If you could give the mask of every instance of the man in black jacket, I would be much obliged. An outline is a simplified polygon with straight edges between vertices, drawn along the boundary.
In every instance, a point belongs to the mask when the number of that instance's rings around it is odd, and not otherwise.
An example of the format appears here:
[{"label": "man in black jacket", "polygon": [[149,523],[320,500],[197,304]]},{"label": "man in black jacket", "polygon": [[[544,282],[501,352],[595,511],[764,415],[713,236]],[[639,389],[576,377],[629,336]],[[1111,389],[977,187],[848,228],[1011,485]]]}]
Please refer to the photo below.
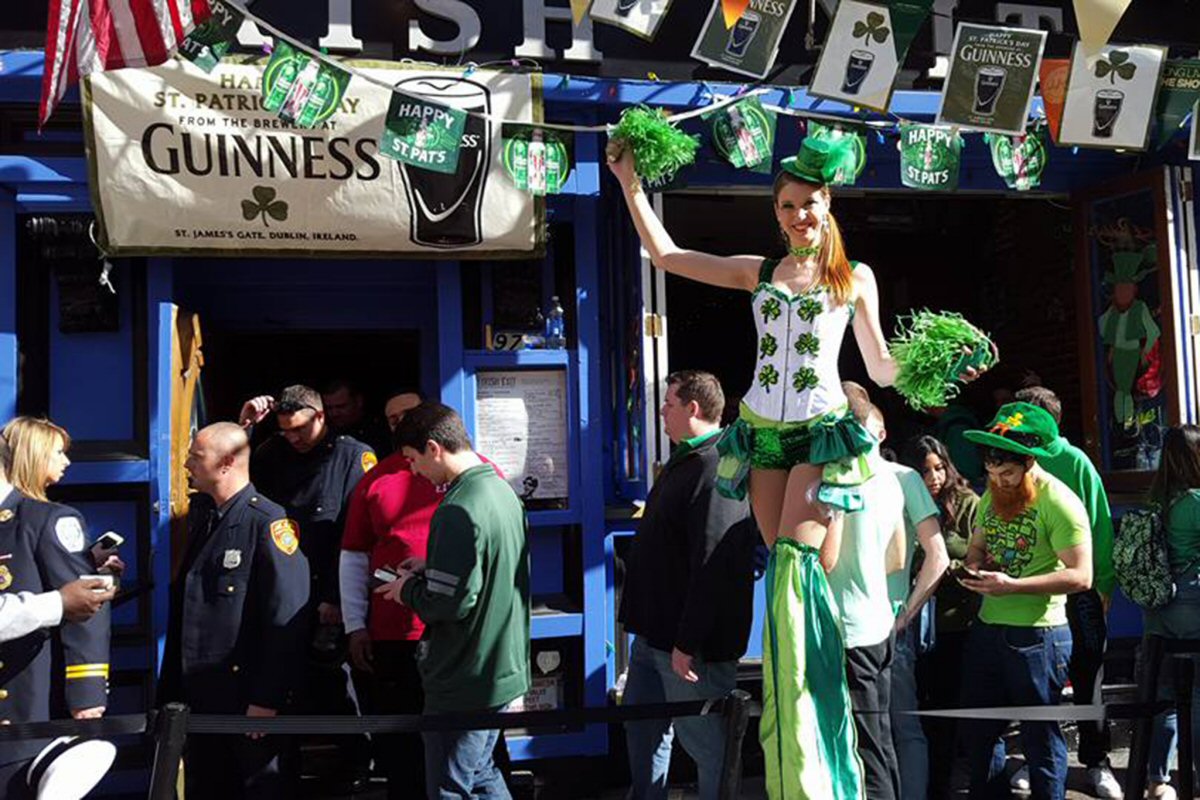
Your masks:
[{"label": "man in black jacket", "polygon": [[[667,432],[675,448],[650,493],[627,563],[619,617],[634,636],[624,696],[625,705],[720,698],[735,688],[737,662],[746,650],[752,618],[755,547],[759,539],[746,501],[733,501],[716,493],[717,448],[725,396],[717,379],[707,372],[681,371],[667,377],[668,389],[661,412]],[[634,799],[666,798],[672,739],[675,733],[698,767],[700,800],[716,798],[724,749],[724,736],[719,716],[627,722],[626,731]]]}]

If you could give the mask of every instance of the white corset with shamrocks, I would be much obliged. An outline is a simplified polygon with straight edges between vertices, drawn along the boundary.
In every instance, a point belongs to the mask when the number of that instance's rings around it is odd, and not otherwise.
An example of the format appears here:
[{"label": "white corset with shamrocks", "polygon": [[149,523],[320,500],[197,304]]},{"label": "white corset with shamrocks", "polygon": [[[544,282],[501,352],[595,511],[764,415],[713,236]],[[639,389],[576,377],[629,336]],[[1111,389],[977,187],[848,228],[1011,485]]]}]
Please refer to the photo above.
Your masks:
[{"label": "white corset with shamrocks", "polygon": [[835,305],[832,295],[821,285],[800,294],[792,295],[767,282],[758,284],[752,295],[752,306],[758,333],[758,349],[756,366],[751,386],[743,401],[756,414],[769,420],[793,423],[808,421],[843,406],[847,401],[842,389],[838,369],[838,359],[845,331],[851,318],[850,304]]}]

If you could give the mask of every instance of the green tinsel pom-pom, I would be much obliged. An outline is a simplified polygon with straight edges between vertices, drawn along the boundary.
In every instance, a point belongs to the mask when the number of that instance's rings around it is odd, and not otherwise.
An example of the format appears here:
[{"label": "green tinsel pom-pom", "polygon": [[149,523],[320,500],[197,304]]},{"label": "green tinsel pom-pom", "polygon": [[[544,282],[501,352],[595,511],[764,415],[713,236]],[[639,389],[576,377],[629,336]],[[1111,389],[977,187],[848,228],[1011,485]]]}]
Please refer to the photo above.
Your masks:
[{"label": "green tinsel pom-pom", "polygon": [[923,310],[899,319],[895,338],[890,344],[890,351],[899,366],[895,387],[911,407],[918,410],[943,406],[960,393],[959,375],[969,368],[991,368],[998,360],[991,341],[985,333],[956,313]]},{"label": "green tinsel pom-pom", "polygon": [[640,177],[651,183],[671,179],[680,168],[693,163],[699,144],[698,137],[686,134],[669,121],[664,110],[640,106],[627,109],[623,112],[617,124],[610,132],[610,139],[618,141],[632,150],[636,169]]}]

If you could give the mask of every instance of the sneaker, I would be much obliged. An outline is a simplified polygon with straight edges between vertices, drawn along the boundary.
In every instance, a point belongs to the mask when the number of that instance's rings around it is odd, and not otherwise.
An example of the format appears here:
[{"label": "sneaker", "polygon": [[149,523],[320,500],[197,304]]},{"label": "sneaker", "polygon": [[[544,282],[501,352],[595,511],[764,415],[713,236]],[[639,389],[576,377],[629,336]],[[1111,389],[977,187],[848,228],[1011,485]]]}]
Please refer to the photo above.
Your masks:
[{"label": "sneaker", "polygon": [[1104,800],[1123,800],[1123,790],[1108,765],[1088,768],[1086,773],[1089,787],[1087,792],[1094,797]]},{"label": "sneaker", "polygon": [[1027,765],[1023,765],[1010,777],[1010,785],[1012,789],[1023,792],[1030,792],[1030,779],[1029,770]]},{"label": "sneaker", "polygon": [[1147,797],[1153,800],[1177,800],[1177,794],[1174,788],[1168,783],[1150,784],[1147,793]]}]

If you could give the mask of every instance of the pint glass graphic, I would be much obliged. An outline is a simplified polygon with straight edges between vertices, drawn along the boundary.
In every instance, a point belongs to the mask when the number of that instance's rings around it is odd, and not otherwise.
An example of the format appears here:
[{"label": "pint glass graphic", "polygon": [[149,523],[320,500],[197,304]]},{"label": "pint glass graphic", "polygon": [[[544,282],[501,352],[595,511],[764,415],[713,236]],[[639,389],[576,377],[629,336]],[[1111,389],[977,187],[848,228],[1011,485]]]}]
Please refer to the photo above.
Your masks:
[{"label": "pint glass graphic", "polygon": [[1124,93],[1120,90],[1110,89],[1104,89],[1096,92],[1094,99],[1093,138],[1111,138],[1123,104]]},{"label": "pint glass graphic", "polygon": [[761,18],[756,12],[746,10],[730,31],[725,51],[728,56],[740,60],[745,57],[747,51],[761,23]]},{"label": "pint glass graphic", "polygon": [[615,10],[615,14],[620,17],[629,17],[632,11],[637,5],[640,0],[617,0]]},{"label": "pint glass graphic", "polygon": [[869,50],[852,50],[847,65],[842,90],[842,94],[857,95],[871,68],[875,57]]},{"label": "pint glass graphic", "polygon": [[976,74],[973,113],[982,116],[995,116],[997,100],[1002,92],[1007,76],[1007,70],[1001,67],[990,66],[979,69]]},{"label": "pint glass graphic", "polygon": [[[410,210],[410,239],[414,244],[436,248],[458,248],[474,246],[483,243],[482,212],[484,192],[490,160],[491,130],[490,122],[475,115],[468,115],[461,139],[457,170],[452,174],[441,173],[397,162]],[[465,78],[428,76],[405,79],[395,84],[394,88],[408,95],[427,99],[432,102],[464,110],[490,113],[490,91],[486,86]]]}]

